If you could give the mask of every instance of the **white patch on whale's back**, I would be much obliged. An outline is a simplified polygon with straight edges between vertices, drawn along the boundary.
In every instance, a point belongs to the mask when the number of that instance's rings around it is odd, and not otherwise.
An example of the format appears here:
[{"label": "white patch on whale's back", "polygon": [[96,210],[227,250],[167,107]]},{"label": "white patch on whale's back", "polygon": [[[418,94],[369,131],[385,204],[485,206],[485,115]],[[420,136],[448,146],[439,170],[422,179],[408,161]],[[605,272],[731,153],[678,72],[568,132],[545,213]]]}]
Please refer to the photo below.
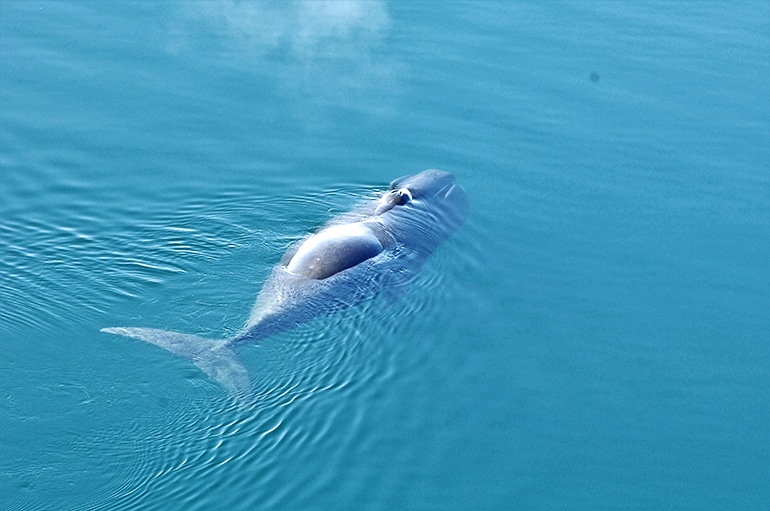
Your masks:
[{"label": "white patch on whale's back", "polygon": [[358,222],[329,227],[310,237],[301,245],[286,267],[289,272],[315,278],[325,278],[333,274],[353,266],[380,253],[383,249],[382,244],[372,230],[364,222]]}]

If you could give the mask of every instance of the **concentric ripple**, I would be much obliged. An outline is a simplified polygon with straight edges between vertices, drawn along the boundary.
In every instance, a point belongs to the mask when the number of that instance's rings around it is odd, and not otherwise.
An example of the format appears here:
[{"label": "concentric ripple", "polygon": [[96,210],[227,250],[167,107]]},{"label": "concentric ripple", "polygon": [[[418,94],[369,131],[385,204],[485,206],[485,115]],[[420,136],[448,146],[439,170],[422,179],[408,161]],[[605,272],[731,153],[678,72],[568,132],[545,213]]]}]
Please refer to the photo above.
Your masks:
[{"label": "concentric ripple", "polygon": [[[94,486],[76,509],[159,509],[167,509],[170,501],[190,509],[278,506],[306,500],[336,482],[332,474],[345,472],[354,453],[367,449],[372,435],[363,435],[373,409],[386,396],[388,386],[407,378],[416,382],[433,347],[421,340],[419,322],[432,323],[455,291],[443,269],[452,258],[440,255],[431,259],[417,279],[352,308],[317,320],[238,351],[251,374],[255,394],[245,402],[235,402],[214,382],[188,362],[142,342],[102,336],[98,328],[119,324],[165,328],[218,338],[230,337],[242,327],[264,278],[289,245],[358,202],[375,196],[380,187],[345,186],[269,200],[241,189],[222,190],[202,201],[187,197],[172,211],[163,208],[158,198],[145,197],[146,210],[140,213],[131,202],[108,209],[85,193],[55,216],[12,211],[0,224],[0,291],[5,306],[0,311],[1,333],[21,351],[33,331],[46,358],[38,358],[37,367],[10,366],[10,374],[40,372],[44,379],[66,383],[33,391],[9,388],[7,420],[15,424],[32,420],[56,442],[39,445],[29,468],[12,476],[19,479],[19,490],[11,504],[19,509],[44,508],[73,480],[92,479]],[[35,401],[71,405],[66,414],[72,423],[33,411]],[[83,339],[78,346],[63,346],[51,329],[69,332]],[[57,452],[82,460],[71,474]],[[92,414],[92,427],[73,427],[84,412]],[[285,472],[284,459],[309,469],[295,473]],[[326,469],[319,474],[316,456],[323,456]]]}]

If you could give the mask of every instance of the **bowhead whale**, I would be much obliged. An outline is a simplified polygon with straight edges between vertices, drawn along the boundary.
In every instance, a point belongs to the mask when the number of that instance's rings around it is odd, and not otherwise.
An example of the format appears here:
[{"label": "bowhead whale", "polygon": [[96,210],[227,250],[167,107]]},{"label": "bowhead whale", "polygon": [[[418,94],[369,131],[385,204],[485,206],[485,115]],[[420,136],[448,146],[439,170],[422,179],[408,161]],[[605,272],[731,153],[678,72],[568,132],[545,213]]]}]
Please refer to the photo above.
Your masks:
[{"label": "bowhead whale", "polygon": [[191,361],[236,396],[249,394],[252,382],[247,371],[236,355],[235,349],[287,330],[319,316],[326,315],[374,297],[383,290],[397,292],[410,283],[428,256],[462,224],[467,215],[467,196],[449,172],[431,169],[395,180],[378,199],[366,201],[351,211],[333,219],[318,231],[290,247],[265,282],[244,328],[232,338],[220,340],[151,328],[119,327],[104,328],[100,331],[140,339],[164,348]]}]

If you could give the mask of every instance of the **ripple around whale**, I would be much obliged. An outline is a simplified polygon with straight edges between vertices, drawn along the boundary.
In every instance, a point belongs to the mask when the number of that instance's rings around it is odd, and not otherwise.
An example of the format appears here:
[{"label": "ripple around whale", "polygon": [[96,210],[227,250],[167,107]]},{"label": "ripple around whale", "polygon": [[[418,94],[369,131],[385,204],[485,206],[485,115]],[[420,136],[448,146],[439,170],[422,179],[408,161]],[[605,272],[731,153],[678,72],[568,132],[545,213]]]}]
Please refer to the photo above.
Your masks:
[{"label": "ripple around whale", "polygon": [[[157,417],[150,423],[140,416],[130,419],[121,430],[101,431],[97,437],[83,437],[72,442],[71,449],[100,461],[111,476],[103,482],[106,493],[93,496],[94,502],[106,499],[116,503],[116,509],[131,509],[150,493],[167,491],[180,501],[202,509],[216,503],[207,499],[213,487],[207,488],[207,480],[220,487],[231,485],[250,488],[250,504],[256,505],[268,497],[279,503],[301,495],[311,495],[329,481],[310,472],[283,479],[278,492],[274,492],[276,477],[283,477],[277,463],[284,457],[307,457],[334,438],[335,444],[331,452],[350,452],[363,440],[359,432],[361,418],[386,386],[418,367],[425,358],[427,346],[402,342],[408,329],[401,320],[403,311],[392,309],[383,314],[364,308],[343,313],[344,318],[323,318],[296,331],[244,350],[249,364],[259,364],[260,371],[255,371],[255,387],[260,389],[247,409],[234,407],[211,382],[197,375],[191,380],[193,391],[160,399],[148,412]],[[368,320],[373,312],[385,329],[373,328]],[[327,461],[329,469],[346,461],[331,455]],[[412,367],[399,364],[407,358],[412,360]],[[401,345],[402,353],[387,354]],[[335,332],[334,338],[323,332]]]},{"label": "ripple around whale", "polygon": [[[375,298],[331,316],[319,318],[295,330],[241,349],[241,354],[252,371],[255,395],[245,406],[236,406],[216,385],[186,363],[142,345],[122,345],[120,366],[101,343],[97,353],[108,372],[103,375],[72,373],[72,382],[87,382],[88,398],[77,386],[31,392],[35,399],[47,400],[45,392],[62,405],[72,400],[71,414],[91,409],[95,424],[108,422],[113,426],[63,435],[50,449],[74,453],[101,469],[90,475],[95,487],[78,508],[97,509],[109,501],[113,509],[134,509],[148,502],[148,496],[163,492],[195,509],[218,504],[205,496],[218,487],[238,489],[234,494],[254,505],[304,500],[334,481],[314,470],[288,478],[278,461],[287,457],[310,460],[310,453],[323,449],[331,472],[344,473],[350,461],[345,454],[368,448],[362,433],[373,407],[384,398],[383,389],[406,378],[417,382],[433,347],[420,340],[421,330],[411,323],[415,313],[429,319],[441,313],[438,306],[446,297],[444,267],[454,259],[459,245],[453,245],[453,253],[434,257],[405,295]],[[224,199],[203,212],[195,203],[172,215],[160,212],[128,230],[91,234],[110,220],[93,215],[76,230],[59,227],[71,222],[30,224],[7,222],[1,242],[11,249],[6,261],[14,270],[18,304],[24,299],[40,300],[40,308],[9,307],[4,332],[14,337],[14,327],[28,335],[46,314],[74,325],[83,306],[93,305],[90,315],[101,316],[115,304],[134,302],[134,313],[168,322],[168,310],[180,311],[172,326],[198,328],[204,324],[212,332],[226,332],[248,315],[247,303],[277,257],[297,236],[276,233],[277,227],[245,229],[242,225],[271,225],[264,216],[276,215],[297,234],[307,230],[309,222],[289,213],[300,203],[322,221],[331,208],[337,213],[363,195],[352,187],[269,203],[253,197],[251,206],[228,206]],[[66,488],[67,471],[53,461],[41,461],[27,470],[31,490],[45,474],[47,491]],[[70,300],[63,285],[50,285],[42,295],[33,291],[46,282],[84,279],[91,271],[94,285]],[[231,296],[218,296],[206,286],[224,278],[233,282]],[[22,509],[40,507],[41,500],[33,494],[13,504]],[[186,281],[194,286],[186,297],[168,296],[167,286],[182,289]],[[30,264],[23,253],[34,250],[38,258],[55,264]],[[24,413],[22,403],[10,406],[11,413]],[[63,431],[51,415],[50,420],[52,431]],[[364,198],[372,198],[374,189],[364,192]],[[319,196],[328,206],[319,206]],[[88,266],[77,260],[86,257]]]},{"label": "ripple around whale", "polygon": [[431,169],[412,175],[399,178],[376,200],[365,201],[329,221],[323,228],[291,247],[265,280],[249,318],[242,331],[233,338],[213,339],[164,329],[140,327],[103,327],[102,332],[140,339],[163,348],[192,362],[200,369],[218,382],[238,401],[248,400],[254,388],[247,368],[238,357],[236,349],[243,345],[256,343],[316,318],[333,314],[383,294],[392,300],[407,292],[425,261],[464,221],[467,215],[467,196],[449,172]]},{"label": "ripple around whale", "polygon": [[[137,366],[132,375],[125,366],[116,373],[123,376],[112,382],[116,362],[101,344],[97,355],[111,371],[104,375],[72,373],[72,382],[87,382],[88,397],[76,387],[33,391],[32,397],[45,400],[47,392],[61,404],[67,394],[73,400],[72,414],[102,404],[95,418],[111,416],[112,427],[59,436],[60,451],[74,453],[102,469],[92,477],[95,487],[79,508],[97,509],[108,500],[114,509],[134,509],[159,490],[194,506],[206,501],[206,479],[234,488],[251,487],[252,504],[259,505],[266,499],[279,503],[307,496],[333,482],[313,470],[288,481],[277,460],[287,457],[303,458],[319,447],[329,452],[329,465],[344,473],[348,461],[342,453],[363,449],[361,430],[385,388],[406,377],[417,380],[433,347],[423,342],[412,324],[415,315],[430,321],[453,291],[443,268],[466,249],[453,243],[452,253],[437,254],[404,294],[378,297],[239,351],[252,371],[255,394],[250,402],[236,406],[216,385],[184,362],[132,344],[121,347],[122,362]],[[20,339],[38,330],[42,321],[76,325],[83,311],[100,318],[120,304],[133,303],[133,313],[178,329],[201,329],[210,334],[234,333],[248,312],[248,302],[286,246],[332,214],[344,213],[351,203],[376,198],[378,189],[350,185],[279,200],[255,196],[235,202],[224,192],[204,207],[193,199],[172,213],[150,206],[142,221],[121,230],[109,228],[117,216],[133,212],[116,210],[99,215],[87,201],[56,218],[34,222],[12,216],[3,223],[0,245],[7,256],[3,262],[10,271],[0,274],[0,280],[13,278],[9,306],[2,309],[5,335]],[[52,461],[39,461],[26,470],[30,491],[46,476],[48,489],[66,488],[66,470]],[[39,498],[32,494],[13,503],[20,509],[41,507]],[[84,280],[92,282],[72,299],[67,287]],[[216,281],[232,281],[230,296],[218,295]],[[23,413],[24,406],[10,405],[10,414]],[[279,492],[272,491],[278,478],[283,478]],[[168,311],[179,311],[179,316],[169,320]],[[185,293],[170,295],[169,286]],[[148,374],[160,374],[151,385]],[[128,414],[140,403],[141,412]]]}]

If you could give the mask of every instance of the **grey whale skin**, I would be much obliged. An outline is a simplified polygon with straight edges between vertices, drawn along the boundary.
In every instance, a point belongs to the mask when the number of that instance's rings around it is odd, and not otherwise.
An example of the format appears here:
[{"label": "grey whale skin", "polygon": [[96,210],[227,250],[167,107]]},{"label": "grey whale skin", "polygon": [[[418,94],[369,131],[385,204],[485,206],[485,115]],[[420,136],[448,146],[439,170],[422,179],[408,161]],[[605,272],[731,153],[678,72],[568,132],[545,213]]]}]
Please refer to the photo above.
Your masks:
[{"label": "grey whale skin", "polygon": [[190,360],[235,396],[242,396],[251,392],[251,382],[248,372],[236,355],[234,349],[290,329],[319,316],[326,315],[374,297],[383,290],[393,295],[404,291],[429,255],[463,223],[467,215],[467,197],[451,173],[430,169],[415,175],[403,177],[392,182],[390,188],[377,199],[367,201],[351,211],[333,219],[318,231],[290,247],[264,283],[246,325],[235,337],[223,340],[209,339],[193,335],[150,328],[117,327],[103,328],[103,332],[137,338],[159,346]]}]

